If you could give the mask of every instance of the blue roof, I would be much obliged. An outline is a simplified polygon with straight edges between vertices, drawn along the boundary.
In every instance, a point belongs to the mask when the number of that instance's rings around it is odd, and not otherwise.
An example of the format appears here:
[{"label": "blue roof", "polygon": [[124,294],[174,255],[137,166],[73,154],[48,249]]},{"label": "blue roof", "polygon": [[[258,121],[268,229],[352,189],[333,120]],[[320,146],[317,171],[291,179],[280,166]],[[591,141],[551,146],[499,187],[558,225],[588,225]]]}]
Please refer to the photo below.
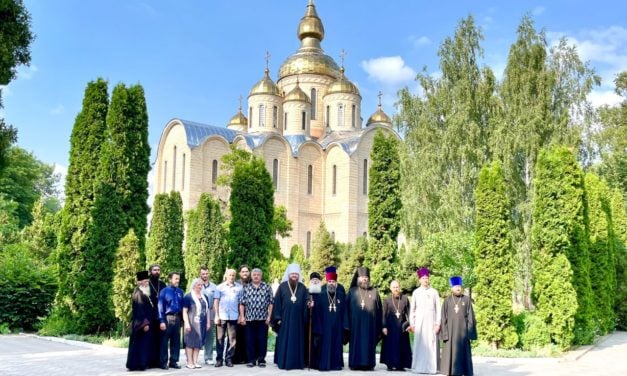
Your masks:
[{"label": "blue roof", "polygon": [[183,124],[187,139],[188,146],[193,149],[201,145],[208,137],[216,135],[225,138],[229,144],[233,142],[233,140],[239,133],[235,131],[222,127],[204,124],[185,120],[177,119]]},{"label": "blue roof", "polygon": [[311,137],[303,135],[284,135],[286,136],[282,136],[287,140],[291,147],[292,151],[292,156],[297,157],[299,153],[299,149],[302,144],[309,141],[314,141]]},{"label": "blue roof", "polygon": [[332,132],[328,134],[323,138],[317,141],[322,147],[325,151],[330,145],[337,143],[348,155],[352,155],[354,153],[358,146],[362,135],[364,130],[357,130],[355,131],[340,131]]}]

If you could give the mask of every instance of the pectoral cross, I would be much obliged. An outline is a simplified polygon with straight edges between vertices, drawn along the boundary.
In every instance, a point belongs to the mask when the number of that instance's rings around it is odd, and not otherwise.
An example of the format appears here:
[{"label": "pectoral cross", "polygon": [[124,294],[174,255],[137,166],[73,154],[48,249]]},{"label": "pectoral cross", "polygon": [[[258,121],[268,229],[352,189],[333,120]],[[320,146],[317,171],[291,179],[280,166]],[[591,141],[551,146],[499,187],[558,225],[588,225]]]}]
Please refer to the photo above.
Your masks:
[{"label": "pectoral cross", "polygon": [[398,320],[399,318],[400,320],[400,312],[398,311],[397,310],[395,314]]},{"label": "pectoral cross", "polygon": [[361,302],[360,306],[361,304],[361,306],[362,311],[365,307],[365,303],[363,299],[362,298]]},{"label": "pectoral cross", "polygon": [[459,309],[459,308],[458,304],[455,304],[454,309],[455,313],[458,313]]}]

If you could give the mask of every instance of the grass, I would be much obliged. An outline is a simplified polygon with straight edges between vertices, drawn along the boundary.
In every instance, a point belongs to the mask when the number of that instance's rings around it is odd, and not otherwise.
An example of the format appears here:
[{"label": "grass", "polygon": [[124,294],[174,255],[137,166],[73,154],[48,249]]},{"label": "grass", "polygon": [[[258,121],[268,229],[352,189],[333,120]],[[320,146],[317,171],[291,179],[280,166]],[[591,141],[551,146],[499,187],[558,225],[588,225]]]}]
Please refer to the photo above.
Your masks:
[{"label": "grass", "polygon": [[488,344],[479,342],[472,349],[473,356],[509,358],[530,358],[553,357],[558,357],[564,354],[556,349],[554,346],[549,346],[528,351],[520,349],[494,349]]}]

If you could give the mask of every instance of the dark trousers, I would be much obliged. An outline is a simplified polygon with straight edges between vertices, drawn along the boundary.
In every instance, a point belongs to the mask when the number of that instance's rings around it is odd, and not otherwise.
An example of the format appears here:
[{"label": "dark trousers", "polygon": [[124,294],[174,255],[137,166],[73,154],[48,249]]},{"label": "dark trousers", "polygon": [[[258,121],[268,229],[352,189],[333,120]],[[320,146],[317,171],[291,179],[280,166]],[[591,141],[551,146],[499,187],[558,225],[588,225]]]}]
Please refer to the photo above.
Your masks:
[{"label": "dark trousers", "polygon": [[[216,326],[216,331],[217,335],[216,342],[216,361],[222,361],[223,359],[227,362],[232,362],[235,351],[236,341],[237,320],[221,320],[219,325]],[[228,347],[226,350],[226,356],[225,353],[225,335],[228,335]]]},{"label": "dark trousers", "polygon": [[248,363],[265,363],[265,359],[267,352],[268,326],[263,319],[258,321],[247,321],[245,326],[246,340],[246,350]]},{"label": "dark trousers", "polygon": [[[178,363],[179,359],[181,343],[181,315],[166,315],[166,330],[162,331],[161,342],[160,357],[161,365],[171,364],[170,365]],[[169,346],[169,363],[168,360],[168,344]]]}]

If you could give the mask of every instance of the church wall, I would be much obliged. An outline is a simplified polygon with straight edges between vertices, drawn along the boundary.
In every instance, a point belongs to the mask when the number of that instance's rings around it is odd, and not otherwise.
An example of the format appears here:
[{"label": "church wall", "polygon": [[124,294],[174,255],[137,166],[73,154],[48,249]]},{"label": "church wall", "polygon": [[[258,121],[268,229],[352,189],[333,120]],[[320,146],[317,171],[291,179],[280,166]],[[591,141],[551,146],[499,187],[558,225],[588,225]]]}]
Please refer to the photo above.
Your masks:
[{"label": "church wall", "polygon": [[[349,211],[352,202],[355,198],[350,196],[351,165],[349,156],[338,146],[332,146],[327,152],[325,164],[325,198],[323,215],[327,228],[335,232],[335,237],[336,241],[345,242],[349,242],[349,228],[355,224],[350,222]],[[335,193],[333,193],[333,166],[336,166],[336,176]]]},{"label": "church wall", "polygon": [[[180,123],[176,123],[170,130],[163,141],[160,156],[158,159],[156,189],[156,193],[160,193],[169,192],[173,190],[180,190],[182,186],[181,180],[182,176],[181,165],[182,167],[182,154],[186,153],[186,160],[189,156],[189,149],[187,146],[187,140],[184,128]],[[176,159],[174,156],[174,150],[176,146]],[[185,164],[188,164],[187,159]]]},{"label": "church wall", "polygon": [[[349,131],[356,130],[361,128],[361,109],[360,105],[361,99],[358,95],[346,93],[333,93],[328,95],[324,98],[325,112],[326,117],[326,106],[329,106],[329,125],[332,130],[343,131]],[[343,104],[343,116],[339,117],[339,105]],[[355,126],[353,127],[353,113],[352,106],[355,105]]]},{"label": "church wall", "polygon": [[[229,188],[217,185],[217,178],[221,175],[223,170],[222,161],[222,156],[229,153],[230,149],[228,143],[222,137],[211,137],[203,143],[202,147],[197,148],[201,151],[201,155],[198,159],[198,163],[194,165],[196,173],[199,176],[198,183],[197,197],[189,202],[192,208],[196,206],[202,192],[206,192],[210,193],[216,198],[224,202],[228,201],[229,193]],[[218,168],[215,175],[213,170],[214,160],[217,161]]]},{"label": "church wall", "polygon": [[[281,134],[283,126],[282,121],[282,97],[272,95],[260,94],[249,96],[248,101],[248,110],[249,132],[273,132]],[[265,105],[263,124],[259,123],[260,115],[259,105]],[[275,124],[274,111],[273,106],[277,107],[276,127]],[[251,114],[251,107],[252,109],[252,117]]]}]

